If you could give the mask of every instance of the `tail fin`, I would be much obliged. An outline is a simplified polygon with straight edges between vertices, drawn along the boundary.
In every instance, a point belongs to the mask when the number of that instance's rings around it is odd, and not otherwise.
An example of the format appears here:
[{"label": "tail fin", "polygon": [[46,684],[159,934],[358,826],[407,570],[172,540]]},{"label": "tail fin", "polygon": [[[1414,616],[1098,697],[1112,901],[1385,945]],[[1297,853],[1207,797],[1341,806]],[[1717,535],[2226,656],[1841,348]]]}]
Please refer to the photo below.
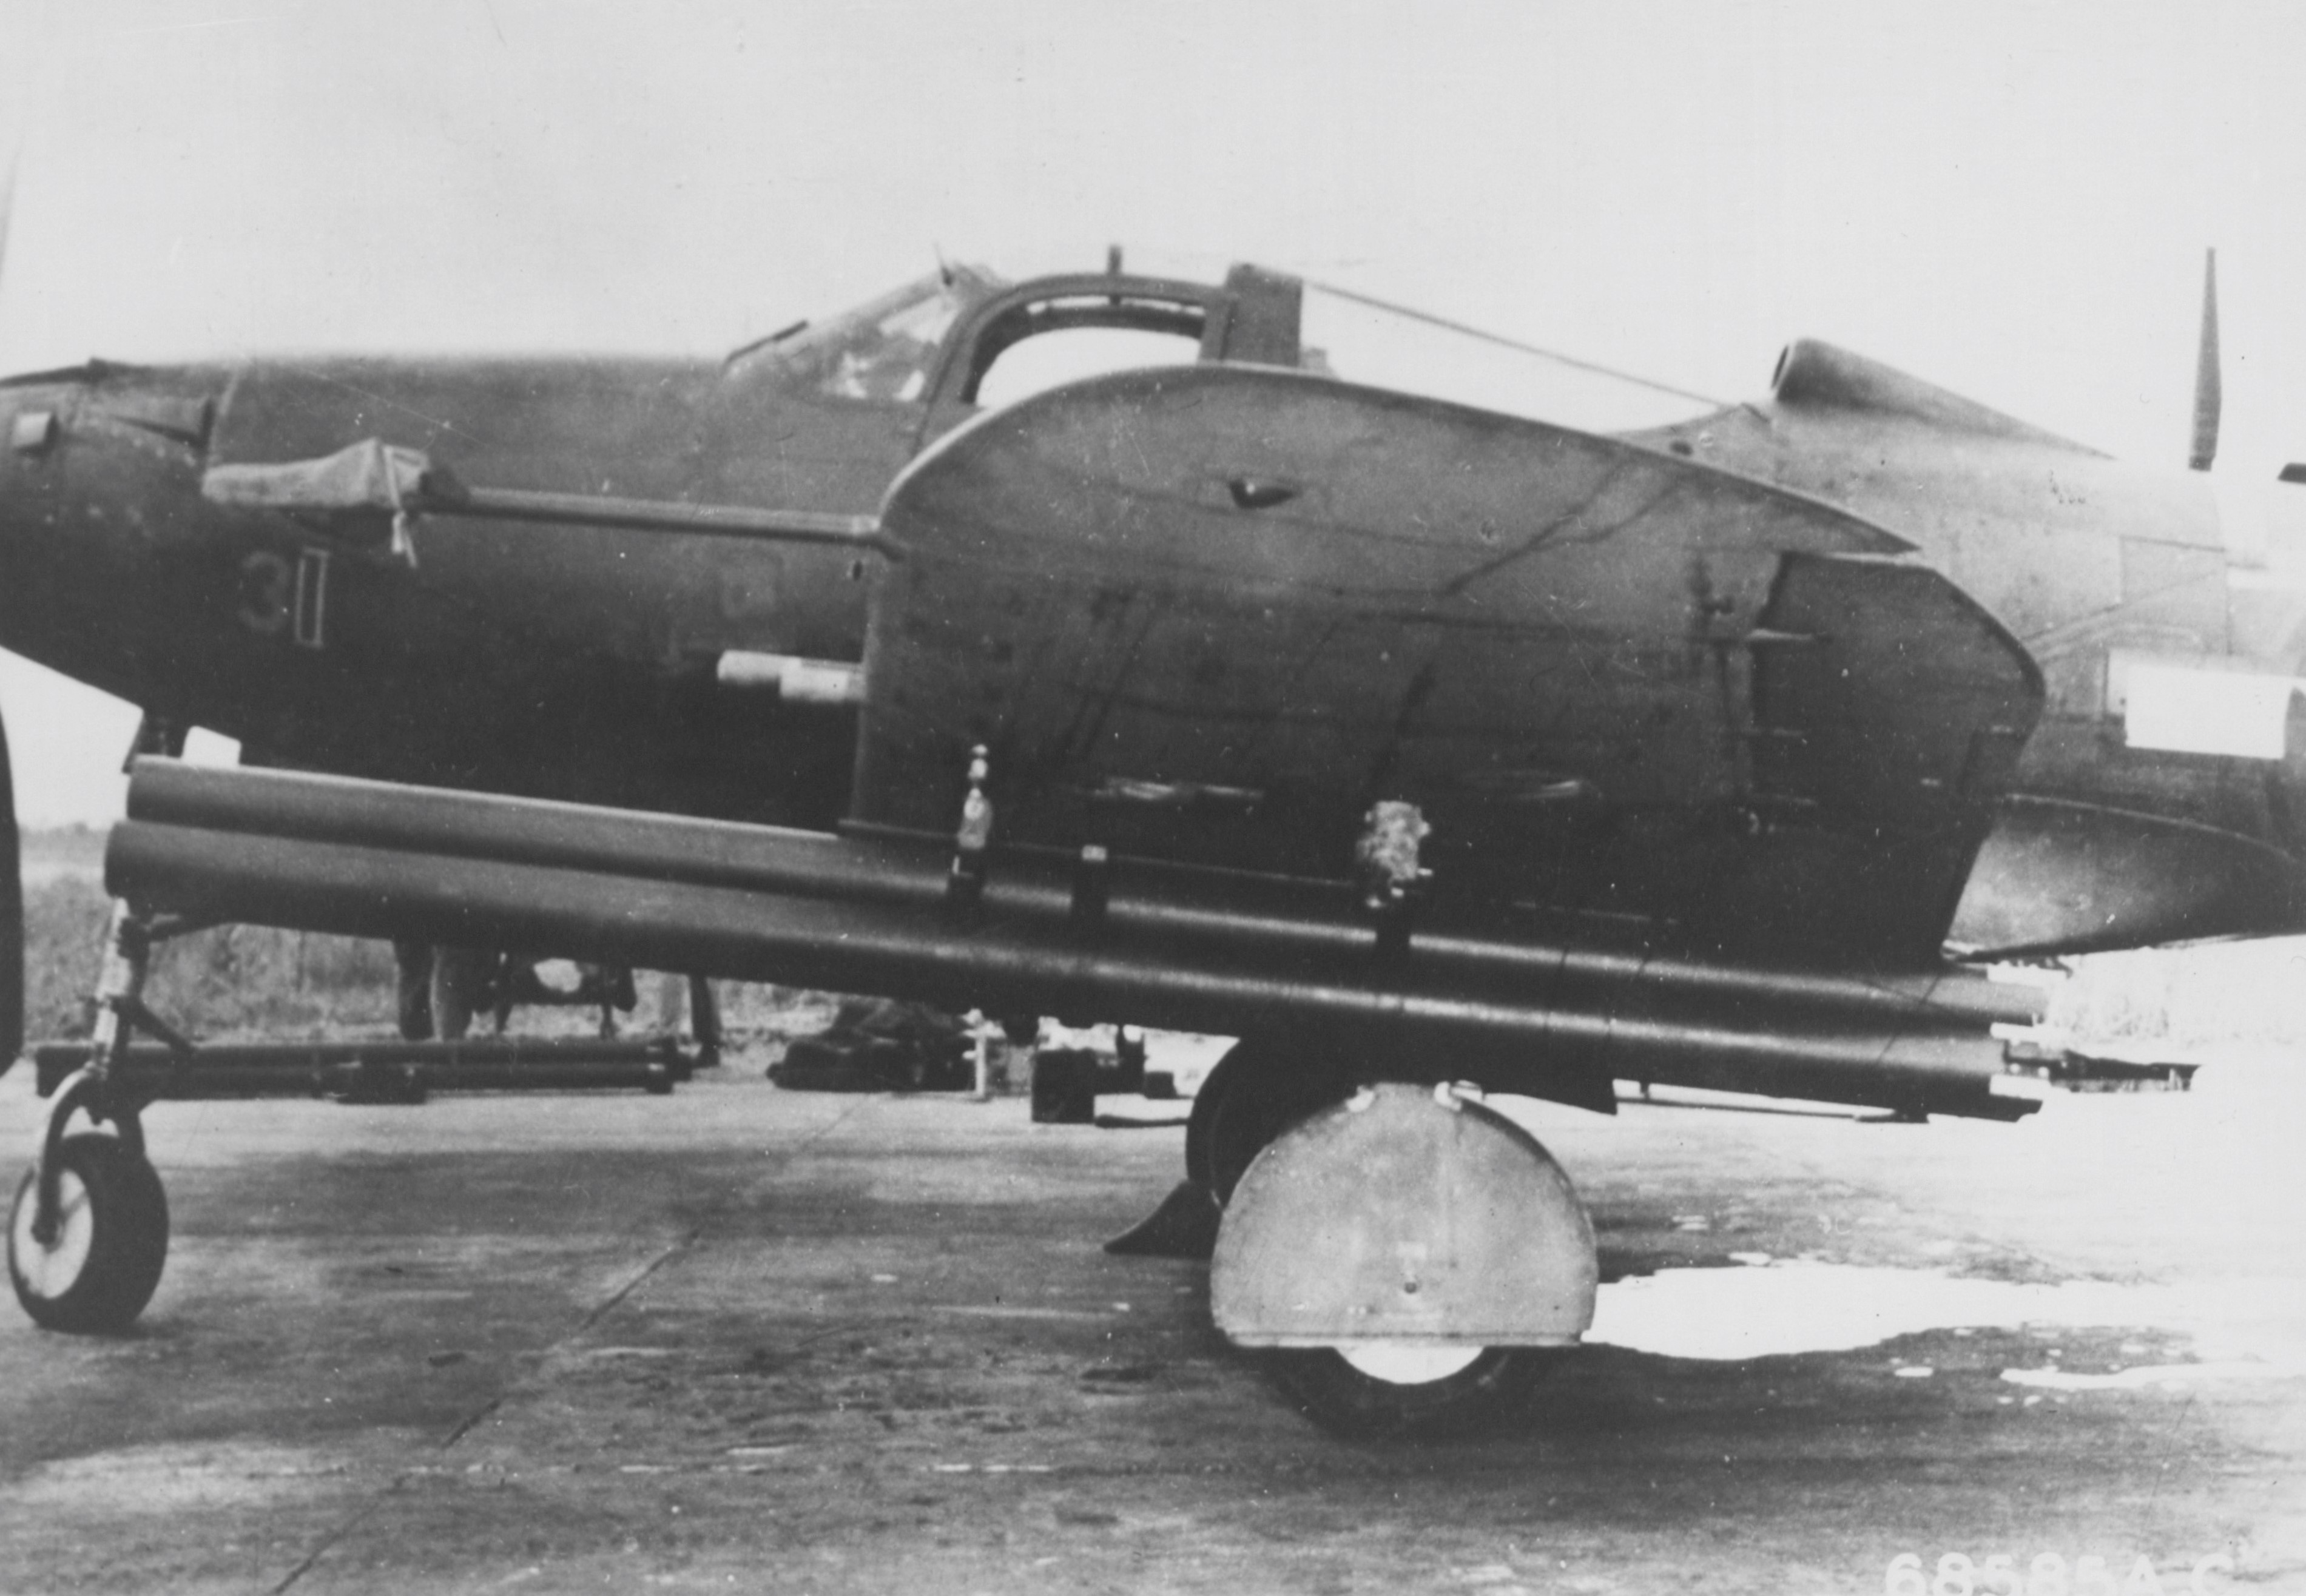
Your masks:
[{"label": "tail fin", "polygon": [[2218,337],[2215,249],[2206,251],[2205,276],[2193,411],[2193,432],[2190,468],[2203,473],[2210,469],[2216,453],[2222,403],[2221,367]]}]

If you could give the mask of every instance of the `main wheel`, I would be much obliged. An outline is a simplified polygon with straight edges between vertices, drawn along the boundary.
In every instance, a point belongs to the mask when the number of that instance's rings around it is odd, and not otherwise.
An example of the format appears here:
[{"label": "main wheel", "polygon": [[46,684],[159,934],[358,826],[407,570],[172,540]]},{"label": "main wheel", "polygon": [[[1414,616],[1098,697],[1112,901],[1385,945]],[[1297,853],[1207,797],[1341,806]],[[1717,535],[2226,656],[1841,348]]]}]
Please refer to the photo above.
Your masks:
[{"label": "main wheel", "polygon": [[697,1068],[711,1068],[720,1063],[722,1031],[717,994],[713,983],[704,977],[691,976],[687,977],[690,1036],[697,1046]]},{"label": "main wheel", "polygon": [[461,1040],[467,1035],[475,1017],[492,1009],[498,1001],[501,957],[492,951],[447,947],[434,948],[429,988],[429,998],[434,1036],[444,1041]]},{"label": "main wheel", "polygon": [[1266,1354],[1268,1373],[1303,1413],[1333,1433],[1354,1438],[1405,1439],[1445,1438],[1493,1426],[1515,1414],[1533,1387],[1561,1357],[1554,1349],[1480,1347],[1456,1348],[1375,1344],[1358,1348],[1276,1351]]},{"label": "main wheel", "polygon": [[1308,1115],[1352,1094],[1351,1071],[1321,1054],[1294,1051],[1261,1037],[1241,1040],[1218,1061],[1196,1093],[1187,1126],[1185,1157],[1188,1178],[1200,1183],[1223,1203],[1228,1199],[1243,1174],[1262,1148]]},{"label": "main wheel", "polygon": [[431,943],[397,939],[393,943],[397,977],[397,1016],[399,1033],[405,1041],[422,1041],[432,1039],[434,1029],[431,992],[433,952]]},{"label": "main wheel", "polygon": [[1514,1418],[1530,1387],[1590,1326],[1598,1273],[1590,1220],[1562,1168],[1526,1131],[1468,1092],[1381,1080],[1297,1122],[1260,1153],[1228,1198],[1212,1262],[1210,1303],[1217,1328],[1257,1355],[1277,1384],[1316,1422],[1345,1437],[1413,1438],[1458,1433]]},{"label": "main wheel", "polygon": [[161,1182],[149,1162],[109,1133],[82,1132],[64,1138],[57,1153],[61,1223],[52,1242],[44,1244],[34,1236],[38,1171],[29,1172],[16,1192],[9,1229],[9,1268],[16,1296],[29,1316],[42,1327],[75,1334],[124,1331],[149,1302],[164,1269],[169,1231],[167,1207]]}]

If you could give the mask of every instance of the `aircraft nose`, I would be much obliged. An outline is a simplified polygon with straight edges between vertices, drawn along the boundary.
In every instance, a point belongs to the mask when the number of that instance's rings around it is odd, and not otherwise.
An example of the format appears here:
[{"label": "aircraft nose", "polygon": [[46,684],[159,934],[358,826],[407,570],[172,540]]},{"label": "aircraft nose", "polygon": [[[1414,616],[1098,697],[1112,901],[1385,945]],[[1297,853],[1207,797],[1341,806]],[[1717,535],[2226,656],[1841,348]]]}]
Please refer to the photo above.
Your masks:
[{"label": "aircraft nose", "polygon": [[0,385],[0,644],[20,648],[28,611],[36,607],[43,551],[55,525],[59,449],[63,431],[61,394],[46,386]]},{"label": "aircraft nose", "polygon": [[0,558],[23,533],[26,516],[37,517],[52,471],[52,457],[62,429],[56,405],[42,389],[0,388]]},{"label": "aircraft nose", "polygon": [[65,392],[55,385],[0,383],[0,491],[12,497],[30,491],[53,472],[53,458],[63,438]]},{"label": "aircraft nose", "polygon": [[67,390],[49,383],[20,381],[0,384],[0,525],[4,525],[12,540],[22,533],[24,518],[51,513],[59,453],[64,436]]},{"label": "aircraft nose", "polygon": [[54,441],[60,426],[54,406],[40,403],[43,395],[35,389],[28,394],[0,392],[0,428],[4,428],[10,457],[38,457],[46,453]]},{"label": "aircraft nose", "polygon": [[0,379],[0,645],[76,675],[118,663],[116,640],[123,628],[167,614],[167,576],[150,556],[170,533],[198,529],[182,511],[196,490],[219,384],[207,369],[128,368],[94,361],[83,367]]},{"label": "aircraft nose", "polygon": [[0,380],[0,567],[21,578],[64,551],[47,546],[71,522],[85,542],[117,521],[138,525],[157,505],[181,498],[186,465],[197,469],[206,454],[215,409],[209,373],[194,369],[123,368],[95,361],[85,367]]},{"label": "aircraft nose", "polygon": [[224,365],[134,366],[94,360],[81,366],[0,379],[0,646],[135,703],[148,704],[181,696],[198,674],[187,668],[219,613],[234,613],[238,524],[202,500],[201,480],[232,370]]}]

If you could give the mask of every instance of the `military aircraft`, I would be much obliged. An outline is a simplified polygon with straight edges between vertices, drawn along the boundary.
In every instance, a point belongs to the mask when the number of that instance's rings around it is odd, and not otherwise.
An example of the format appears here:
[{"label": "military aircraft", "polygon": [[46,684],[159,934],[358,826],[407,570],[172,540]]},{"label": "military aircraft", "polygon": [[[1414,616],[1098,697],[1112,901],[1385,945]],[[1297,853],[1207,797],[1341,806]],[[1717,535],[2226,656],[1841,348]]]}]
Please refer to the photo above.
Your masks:
[{"label": "military aircraft", "polygon": [[[1613,438],[1350,381],[1304,346],[1299,281],[1243,266],[1216,285],[1128,275],[1119,262],[1016,286],[950,268],[841,317],[749,345],[722,363],[297,362],[160,369],[96,364],[0,383],[0,642],[144,705],[155,756],[189,723],[239,736],[256,770],[141,758],[107,864],[116,909],[95,1057],[54,1093],[42,1154],[11,1216],[11,1275],[38,1322],[86,1331],[132,1321],[159,1278],[167,1216],[136,1114],[200,1072],[196,1048],[149,1067],[128,1051],[150,939],[187,925],[239,921],[585,959],[1242,1037],[1195,1102],[1183,1185],[1140,1244],[1213,1247],[1212,1311],[1324,1423],[1382,1434],[1465,1422],[1558,1359],[1592,1317],[1592,1230],[1559,1166],[1482,1096],[1517,1093],[1612,1111],[1617,1078],[2014,1120],[2042,1088],[1993,1030],[2037,1011],[1978,972],[1986,961],[2306,928],[2305,746],[2288,733],[2306,609],[2306,471],[2246,498],[2208,476],[2131,466],[1825,344],[1791,345],[1764,400]],[[1168,338],[1192,356],[981,404],[1008,352],[1073,328]],[[2208,299],[2194,465],[2216,452],[2215,299]]]},{"label": "military aircraft", "polygon": [[[1264,277],[1244,273],[1226,286],[1059,277],[1013,290],[981,270],[946,267],[833,319],[789,328],[713,363],[581,359],[469,361],[275,360],[161,369],[101,363],[13,378],[0,390],[11,434],[0,636],[17,652],[141,707],[141,749],[175,754],[195,725],[239,739],[243,762],[768,823],[830,826],[845,805],[871,539],[858,533],[905,460],[971,414],[989,368],[1021,340],[1048,331],[1109,328],[1163,336],[1230,359],[1258,355]],[[394,533],[393,476],[377,447],[440,458],[495,491],[525,495],[481,536]],[[698,536],[636,535],[625,499],[655,504],[641,525]],[[799,511],[764,526],[727,512],[732,505]]]}]

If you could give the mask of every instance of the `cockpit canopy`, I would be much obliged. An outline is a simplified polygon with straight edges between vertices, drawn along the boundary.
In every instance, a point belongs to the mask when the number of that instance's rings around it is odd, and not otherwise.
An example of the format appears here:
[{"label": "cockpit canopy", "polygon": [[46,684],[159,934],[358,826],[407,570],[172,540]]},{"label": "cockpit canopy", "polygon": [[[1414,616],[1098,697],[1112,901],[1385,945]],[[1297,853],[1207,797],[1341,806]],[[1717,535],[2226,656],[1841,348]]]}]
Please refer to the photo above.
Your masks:
[{"label": "cockpit canopy", "polygon": [[1286,367],[1493,410],[1590,427],[1649,425],[1688,413],[1686,397],[1661,407],[1654,390],[1629,402],[1621,379],[1555,361],[1533,360],[1527,346],[1245,263],[1231,268],[1221,284],[1108,271],[1039,277],[1014,285],[979,267],[949,265],[821,323],[801,323],[736,351],[726,362],[727,380],[740,389],[762,386],[816,405],[919,407],[917,442],[925,442],[971,415],[1063,383],[1121,370],[1217,361]]},{"label": "cockpit canopy", "polygon": [[1234,267],[1221,286],[1110,272],[1041,277],[1013,286],[979,267],[945,267],[823,323],[801,324],[739,350],[726,363],[726,378],[739,388],[763,383],[822,403],[924,406],[930,435],[985,407],[1006,404],[1040,389],[1101,372],[1153,365],[1217,360],[1301,365],[1302,286],[1295,279],[1248,266]]},{"label": "cockpit canopy", "polygon": [[820,323],[799,323],[735,351],[725,363],[728,376],[738,382],[764,380],[811,388],[826,397],[878,402],[918,402],[925,397],[937,354],[959,317],[1007,286],[1002,279],[978,268],[960,265],[933,272]]}]

